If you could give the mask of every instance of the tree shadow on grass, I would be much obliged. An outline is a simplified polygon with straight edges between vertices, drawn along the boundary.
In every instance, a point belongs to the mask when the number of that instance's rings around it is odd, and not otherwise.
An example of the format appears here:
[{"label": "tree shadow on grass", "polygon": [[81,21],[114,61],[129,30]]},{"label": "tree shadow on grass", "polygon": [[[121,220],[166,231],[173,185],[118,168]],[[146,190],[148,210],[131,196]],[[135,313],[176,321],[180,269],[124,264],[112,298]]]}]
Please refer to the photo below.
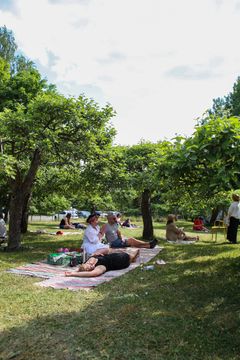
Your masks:
[{"label": "tree shadow on grass", "polygon": [[14,267],[19,266],[23,264],[30,263],[47,259],[47,255],[55,252],[60,248],[80,248],[82,241],[73,239],[68,237],[53,237],[49,238],[49,236],[45,235],[37,235],[33,241],[32,234],[30,240],[25,237],[25,241],[23,242],[24,250],[22,250],[7,252],[2,249],[0,252],[0,261],[4,268],[5,264],[9,267],[9,264],[13,264]]},{"label": "tree shadow on grass", "polygon": [[[0,344],[0,359],[11,359],[22,360],[33,359],[37,360],[62,359],[66,360],[85,359],[140,359],[162,359],[166,360],[179,359],[224,359],[228,360],[239,359],[239,328],[240,323],[239,312],[239,263],[234,259],[224,258],[217,262],[210,259],[200,262],[191,261],[180,264],[176,262],[163,267],[157,267],[152,271],[143,272],[139,268],[94,290],[96,297],[80,292],[74,293],[67,313],[50,314],[46,316],[39,313],[36,307],[36,317],[20,326],[2,332]],[[71,298],[66,290],[59,290],[43,289],[41,293],[48,292],[50,304],[52,295],[56,299],[56,291],[60,291],[62,300],[65,293],[67,299]],[[86,300],[88,296],[90,300],[83,310],[79,311],[74,304],[74,298]]]}]

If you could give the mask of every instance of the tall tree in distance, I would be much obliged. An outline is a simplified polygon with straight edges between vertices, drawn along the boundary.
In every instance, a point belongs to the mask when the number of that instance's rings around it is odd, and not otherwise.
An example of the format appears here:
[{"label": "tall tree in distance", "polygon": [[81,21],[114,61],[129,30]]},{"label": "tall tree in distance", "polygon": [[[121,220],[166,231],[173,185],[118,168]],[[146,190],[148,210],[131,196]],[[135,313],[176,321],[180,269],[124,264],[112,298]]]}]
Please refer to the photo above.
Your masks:
[{"label": "tall tree in distance", "polygon": [[6,62],[11,64],[14,60],[15,56],[15,53],[17,49],[17,45],[12,31],[7,29],[6,26],[2,26],[4,27],[0,27],[0,57],[6,61]]},{"label": "tall tree in distance", "polygon": [[161,178],[159,174],[163,175],[160,171],[161,166],[164,162],[170,146],[170,142],[164,141],[159,143],[141,142],[140,144],[132,146],[126,149],[126,164],[129,181],[129,185],[133,187],[138,193],[141,198],[141,210],[143,221],[143,239],[147,240],[151,240],[154,236],[152,217],[151,202],[152,194],[161,188]]},{"label": "tall tree in distance", "polygon": [[[235,83],[234,83],[232,92],[222,98],[218,97],[220,98],[213,99],[213,104],[212,108],[208,110],[208,114],[213,116],[216,117],[225,117],[236,116],[240,117],[240,77],[238,77]],[[207,119],[208,121],[208,116],[205,120],[204,123]]]}]

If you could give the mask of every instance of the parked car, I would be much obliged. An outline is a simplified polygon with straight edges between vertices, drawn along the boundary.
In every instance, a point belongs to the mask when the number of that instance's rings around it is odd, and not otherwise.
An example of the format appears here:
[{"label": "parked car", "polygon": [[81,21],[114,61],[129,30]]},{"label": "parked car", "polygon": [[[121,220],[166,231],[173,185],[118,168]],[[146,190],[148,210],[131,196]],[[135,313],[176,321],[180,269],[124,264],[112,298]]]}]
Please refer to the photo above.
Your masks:
[{"label": "parked car", "polygon": [[95,213],[102,217],[105,217],[109,214],[105,211],[96,210]]},{"label": "parked car", "polygon": [[80,217],[87,218],[90,214],[90,212],[85,210],[81,210],[83,211],[78,211],[78,217]]},{"label": "parked car", "polygon": [[55,215],[55,216],[60,220],[65,217],[68,213],[71,213],[71,218],[73,219],[77,219],[78,217],[78,213],[74,210],[64,210]]},{"label": "parked car", "polygon": [[117,216],[115,215],[120,214],[122,213],[119,211],[109,211],[108,210],[107,215],[110,214]]}]

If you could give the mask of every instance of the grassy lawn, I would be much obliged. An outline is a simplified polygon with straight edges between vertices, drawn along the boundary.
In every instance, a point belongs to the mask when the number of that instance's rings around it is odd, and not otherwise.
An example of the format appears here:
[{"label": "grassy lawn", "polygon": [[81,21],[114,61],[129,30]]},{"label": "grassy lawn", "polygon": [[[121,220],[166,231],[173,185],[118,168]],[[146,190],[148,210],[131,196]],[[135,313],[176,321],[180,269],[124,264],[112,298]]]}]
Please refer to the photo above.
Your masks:
[{"label": "grassy lawn", "polygon": [[[200,234],[200,242],[190,245],[174,245],[164,242],[165,223],[154,223],[155,234],[164,248],[154,260],[161,259],[167,261],[166,265],[157,267],[152,271],[143,271],[139,268],[98,287],[92,291],[72,291],[38,287],[33,284],[42,279],[14,275],[5,272],[6,269],[45,258],[47,254],[63,246],[79,246],[83,235],[65,236],[49,236],[44,234],[38,235],[30,232],[24,236],[24,244],[29,245],[32,249],[14,253],[0,252],[0,322],[1,326],[0,345],[0,359],[37,360],[114,359],[118,360],[131,359],[162,359],[166,360],[181,359],[227,359],[240,359],[240,245],[231,245],[225,242],[222,235],[218,235],[218,242],[212,242],[210,234]],[[49,231],[56,231],[56,223],[46,224],[31,224],[30,230],[45,229]],[[138,228],[133,230],[122,230],[126,235],[140,238],[142,230]],[[192,224],[179,222],[178,226],[184,226],[186,231],[191,233]]]}]

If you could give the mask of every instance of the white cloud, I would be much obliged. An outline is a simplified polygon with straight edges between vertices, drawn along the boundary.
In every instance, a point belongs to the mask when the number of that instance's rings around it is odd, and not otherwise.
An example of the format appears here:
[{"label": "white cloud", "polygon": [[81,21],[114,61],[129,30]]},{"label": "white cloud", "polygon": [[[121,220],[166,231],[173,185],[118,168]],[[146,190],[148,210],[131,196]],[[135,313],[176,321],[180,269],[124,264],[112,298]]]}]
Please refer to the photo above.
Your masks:
[{"label": "white cloud", "polygon": [[[240,72],[240,51],[237,46],[240,23],[240,11],[239,2],[234,0],[204,0],[200,1],[184,0],[67,0],[15,0],[15,11],[11,13],[10,8],[0,6],[0,22],[13,30],[19,47],[27,56],[38,63],[58,86],[60,90],[68,94],[77,95],[87,90],[86,95],[103,103],[110,102],[119,114],[113,120],[118,132],[116,143],[128,144],[137,143],[142,138],[153,141],[173,137],[175,133],[191,134],[195,123],[194,119],[202,114],[212,103],[213,98],[226,95],[232,88],[233,84]],[[54,61],[50,61],[49,53],[54,55]]]}]

